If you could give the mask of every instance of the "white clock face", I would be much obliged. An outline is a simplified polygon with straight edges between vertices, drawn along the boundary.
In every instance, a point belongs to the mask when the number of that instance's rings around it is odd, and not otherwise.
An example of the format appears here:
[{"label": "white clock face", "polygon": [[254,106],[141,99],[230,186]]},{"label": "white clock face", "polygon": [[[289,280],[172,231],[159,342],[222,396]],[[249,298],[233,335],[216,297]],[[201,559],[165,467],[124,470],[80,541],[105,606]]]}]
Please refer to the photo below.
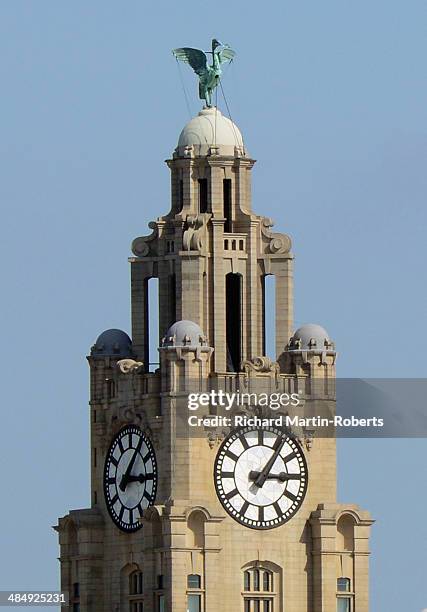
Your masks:
[{"label": "white clock face", "polygon": [[127,532],[137,531],[142,525],[139,520],[144,509],[153,504],[155,500],[157,485],[157,468],[154,450],[150,441],[140,429],[132,424],[122,429],[113,440],[106,458],[104,473],[104,491],[108,510],[112,519],[119,528]]},{"label": "white clock face", "polygon": [[215,484],[218,496],[224,508],[235,520],[248,527],[256,529],[268,529],[278,527],[293,517],[302,504],[307,489],[308,479],[307,467],[304,455],[298,443],[284,432],[274,427],[261,428],[247,427],[232,432],[224,441],[217,454],[214,471]]}]

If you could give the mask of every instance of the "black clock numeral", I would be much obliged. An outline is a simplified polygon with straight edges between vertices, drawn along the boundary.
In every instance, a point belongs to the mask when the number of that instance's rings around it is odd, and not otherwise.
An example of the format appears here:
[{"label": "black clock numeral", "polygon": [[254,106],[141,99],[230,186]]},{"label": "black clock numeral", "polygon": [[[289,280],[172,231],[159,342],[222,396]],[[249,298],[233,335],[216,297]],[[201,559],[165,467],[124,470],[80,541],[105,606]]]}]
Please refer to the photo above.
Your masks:
[{"label": "black clock numeral", "polygon": [[134,522],[133,517],[133,509],[129,509],[129,523],[132,524]]},{"label": "black clock numeral", "polygon": [[234,478],[234,472],[228,471],[222,471],[221,474],[221,478]]},{"label": "black clock numeral", "polygon": [[142,457],[144,463],[146,463],[151,456],[151,453],[149,449],[146,454]]},{"label": "black clock numeral", "polygon": [[225,453],[226,456],[231,459],[235,462],[237,462],[239,457],[231,451],[230,450],[226,450]]},{"label": "black clock numeral", "polygon": [[124,451],[123,443],[122,442],[121,438],[119,438],[118,443],[119,448],[121,453],[125,452]]},{"label": "black clock numeral", "polygon": [[142,516],[143,512],[143,509],[141,503],[139,503],[137,507],[138,511],[140,516]]},{"label": "black clock numeral", "polygon": [[128,436],[128,448],[133,448],[132,441],[132,433],[129,433]]},{"label": "black clock numeral", "polygon": [[296,502],[295,501],[297,500],[297,496],[292,493],[289,491],[285,490],[284,493],[285,496],[292,501]]},{"label": "black clock numeral", "polygon": [[118,501],[119,497],[117,493],[116,493],[112,499],[111,500],[111,505],[114,506],[114,504]]},{"label": "black clock numeral", "polygon": [[240,513],[244,516],[246,513],[248,509],[250,504],[249,503],[246,499],[240,510]]},{"label": "black clock numeral", "polygon": [[264,436],[263,431],[262,429],[258,429],[258,444],[259,446],[263,446],[264,444]]},{"label": "black clock numeral", "polygon": [[123,506],[121,506],[120,511],[118,516],[120,521],[122,520],[125,509],[125,507]]},{"label": "black clock numeral", "polygon": [[112,455],[110,460],[112,464],[113,464],[116,468],[118,464],[118,460],[113,456]]},{"label": "black clock numeral", "polygon": [[109,477],[107,483],[109,484],[107,485],[112,485],[116,484],[116,479],[113,477]]},{"label": "black clock numeral", "polygon": [[275,502],[273,505],[274,510],[276,511],[277,515],[278,516],[280,517],[282,513],[282,509],[281,509],[279,504],[277,503],[279,502]]},{"label": "black clock numeral", "polygon": [[260,523],[264,522],[264,506],[259,506],[258,509],[258,520]]},{"label": "black clock numeral", "polygon": [[154,473],[152,472],[147,472],[145,475],[145,479],[148,480],[152,480],[154,476]]},{"label": "black clock numeral", "polygon": [[297,457],[297,455],[294,451],[292,452],[283,458],[283,461],[286,463]]},{"label": "black clock numeral", "polygon": [[237,488],[234,489],[225,495],[225,498],[228,500],[232,499],[234,497],[239,493]]},{"label": "black clock numeral", "polygon": [[247,450],[250,446],[246,438],[246,436],[242,435],[239,439],[241,443],[245,450]]},{"label": "black clock numeral", "polygon": [[145,489],[143,496],[149,503],[149,505],[152,501],[152,498],[150,494]]}]

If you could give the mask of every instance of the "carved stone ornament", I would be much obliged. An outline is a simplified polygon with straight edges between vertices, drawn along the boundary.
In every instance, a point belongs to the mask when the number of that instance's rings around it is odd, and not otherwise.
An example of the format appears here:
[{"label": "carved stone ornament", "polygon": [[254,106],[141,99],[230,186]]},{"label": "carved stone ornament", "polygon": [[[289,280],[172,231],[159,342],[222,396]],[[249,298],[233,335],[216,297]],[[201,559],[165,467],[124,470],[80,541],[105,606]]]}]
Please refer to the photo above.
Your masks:
[{"label": "carved stone ornament", "polygon": [[156,222],[151,222],[147,225],[154,231],[148,236],[144,236],[135,238],[132,243],[131,248],[132,252],[138,257],[143,257],[147,256],[150,252],[150,244],[158,235],[158,230]]},{"label": "carved stone ornament", "polygon": [[288,235],[280,233],[272,232],[270,228],[274,226],[274,222],[271,218],[263,217],[261,224],[261,230],[262,234],[269,242],[267,251],[273,254],[284,254],[289,253],[292,245],[290,237]]},{"label": "carved stone ornament", "polygon": [[204,235],[205,235],[206,223],[206,217],[203,213],[199,215],[188,215],[186,219],[187,227],[184,232],[183,237],[183,249],[189,251],[195,250],[199,252],[202,248]]},{"label": "carved stone ornament", "polygon": [[122,359],[117,362],[117,368],[120,372],[124,374],[135,373],[141,370],[143,366],[143,362],[132,360],[134,359]]},{"label": "carved stone ornament", "polygon": [[246,379],[253,373],[274,373],[276,380],[277,380],[280,373],[280,367],[278,363],[265,356],[257,356],[250,359],[242,362],[242,368],[245,373]]}]

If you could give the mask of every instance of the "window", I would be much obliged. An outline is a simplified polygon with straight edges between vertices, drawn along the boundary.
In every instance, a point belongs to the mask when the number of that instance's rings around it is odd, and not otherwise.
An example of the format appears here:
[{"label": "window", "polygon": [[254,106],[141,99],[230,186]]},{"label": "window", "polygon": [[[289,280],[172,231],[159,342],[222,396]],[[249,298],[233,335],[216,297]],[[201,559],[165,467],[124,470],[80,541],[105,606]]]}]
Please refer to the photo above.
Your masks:
[{"label": "window", "polygon": [[201,587],[201,576],[196,574],[191,574],[190,576],[189,574],[187,581],[187,585],[189,589],[200,589]]},{"label": "window", "polygon": [[246,591],[250,591],[251,589],[251,575],[249,571],[245,571],[244,574],[244,590]]},{"label": "window", "polygon": [[208,209],[208,182],[206,178],[198,179],[199,189],[199,213],[206,213]]},{"label": "window", "polygon": [[349,578],[345,577],[341,577],[337,579],[337,612],[352,612],[352,603],[353,599],[352,596],[345,596],[341,594],[345,593],[351,593],[351,582]]},{"label": "window", "polygon": [[143,574],[142,572],[137,570],[137,571],[132,572],[130,575],[130,580],[129,591],[130,595],[141,594],[143,593]]},{"label": "window", "polygon": [[244,572],[243,580],[244,593],[243,591],[244,603],[244,612],[274,612],[274,603],[276,593],[272,590],[274,589],[273,572],[267,569],[258,567],[249,569]]},{"label": "window", "polygon": [[157,612],[165,612],[165,596],[162,594],[158,596],[157,605]]},{"label": "window", "polygon": [[179,182],[179,188],[178,207],[178,212],[181,212],[183,208],[184,200],[184,187],[182,178]]},{"label": "window", "polygon": [[201,612],[201,595],[197,594],[190,594],[188,595],[187,606],[187,612]]},{"label": "window", "polygon": [[202,608],[202,596],[201,587],[202,585],[201,576],[197,574],[190,574],[187,578],[187,585],[188,589],[187,596],[187,612],[201,612]]},{"label": "window", "polygon": [[349,597],[338,597],[337,602],[337,612],[351,612],[351,598]]},{"label": "window", "polygon": [[230,273],[226,275],[226,338],[227,360],[227,372],[236,372],[240,370],[242,354],[242,275],[234,273]]},{"label": "window", "polygon": [[73,612],[80,612],[80,604],[78,603],[73,603]]},{"label": "window", "polygon": [[130,612],[143,612],[144,604],[143,599],[141,596],[143,593],[143,573],[139,570],[134,570],[129,576],[129,608]]},{"label": "window", "polygon": [[224,232],[228,233],[232,231],[232,193],[231,189],[232,185],[231,179],[223,179],[223,215],[225,220],[224,227]]},{"label": "window", "polygon": [[337,591],[341,591],[350,592],[350,579],[348,578],[338,578],[337,583]]},{"label": "window", "polygon": [[73,597],[75,598],[79,598],[80,596],[80,590],[79,583],[77,582],[75,583],[73,583]]}]

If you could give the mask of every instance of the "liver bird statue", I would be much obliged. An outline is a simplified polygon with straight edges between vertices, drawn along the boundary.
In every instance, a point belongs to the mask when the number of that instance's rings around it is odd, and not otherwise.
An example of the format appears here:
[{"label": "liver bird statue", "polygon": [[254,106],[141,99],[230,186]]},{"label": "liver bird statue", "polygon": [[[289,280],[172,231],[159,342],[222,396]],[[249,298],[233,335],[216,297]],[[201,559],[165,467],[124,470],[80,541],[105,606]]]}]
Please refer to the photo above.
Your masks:
[{"label": "liver bird statue", "polygon": [[188,63],[199,77],[199,98],[205,100],[207,108],[212,106],[212,94],[219,83],[222,72],[221,65],[227,62],[231,62],[235,55],[235,52],[228,45],[224,45],[216,39],[212,39],[212,52],[206,52],[212,55],[212,64],[209,66],[207,55],[201,50],[187,47],[175,49],[172,51],[176,59]]}]

